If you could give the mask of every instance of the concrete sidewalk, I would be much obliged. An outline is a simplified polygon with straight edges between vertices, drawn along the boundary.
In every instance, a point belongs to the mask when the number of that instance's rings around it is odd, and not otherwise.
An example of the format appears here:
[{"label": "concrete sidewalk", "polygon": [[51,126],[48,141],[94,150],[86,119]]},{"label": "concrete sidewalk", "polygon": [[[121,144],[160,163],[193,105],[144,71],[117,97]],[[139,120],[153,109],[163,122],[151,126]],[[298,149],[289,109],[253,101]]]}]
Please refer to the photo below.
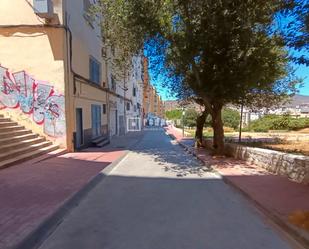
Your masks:
[{"label": "concrete sidewalk", "polygon": [[102,148],[90,148],[84,151],[75,153],[69,153],[48,158],[42,161],[35,159],[0,171],[0,248],[5,249],[14,247],[26,239],[29,235],[58,210],[69,200],[88,184],[97,175],[105,168],[113,162],[124,156],[129,148],[138,142],[143,133],[133,133],[126,136],[113,138],[109,146]]},{"label": "concrete sidewalk", "polygon": [[247,164],[243,161],[230,158],[214,158],[204,149],[198,149],[194,148],[194,139],[187,138],[183,138],[181,133],[177,130],[170,126],[171,127],[166,128],[167,133],[176,139],[182,146],[219,173],[227,183],[233,186],[241,192],[252,201],[277,224],[304,245],[309,248],[309,231],[302,229],[291,224],[288,219],[291,214],[298,210],[307,211],[309,210],[309,186],[296,183],[291,181],[287,178],[272,174],[262,168],[255,165]]}]

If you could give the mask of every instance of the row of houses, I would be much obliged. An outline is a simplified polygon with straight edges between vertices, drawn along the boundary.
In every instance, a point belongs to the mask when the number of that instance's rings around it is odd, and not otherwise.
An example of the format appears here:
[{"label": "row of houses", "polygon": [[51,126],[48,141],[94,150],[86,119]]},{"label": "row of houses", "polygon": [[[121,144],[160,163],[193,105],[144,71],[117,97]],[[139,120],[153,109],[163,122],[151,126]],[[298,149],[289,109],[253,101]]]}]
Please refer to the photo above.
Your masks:
[{"label": "row of houses", "polygon": [[132,58],[132,68],[126,81],[115,78],[115,69],[106,56],[117,56],[114,51],[103,46],[100,26],[89,21],[88,14],[89,7],[95,0],[0,0],[0,114],[3,120],[9,119],[51,141],[55,144],[70,151],[78,150],[95,144],[102,145],[114,136],[124,135],[131,129],[140,129],[143,124],[143,120],[148,113],[152,113],[158,116],[164,116],[164,111],[162,101],[155,89],[149,82],[148,61],[143,55],[138,55]]}]

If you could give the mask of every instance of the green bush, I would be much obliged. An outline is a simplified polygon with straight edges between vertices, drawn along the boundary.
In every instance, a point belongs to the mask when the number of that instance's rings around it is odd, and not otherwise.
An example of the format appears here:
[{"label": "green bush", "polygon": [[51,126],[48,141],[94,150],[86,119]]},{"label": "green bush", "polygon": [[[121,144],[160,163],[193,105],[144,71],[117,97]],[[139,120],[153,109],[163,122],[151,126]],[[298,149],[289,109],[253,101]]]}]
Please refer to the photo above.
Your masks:
[{"label": "green bush", "polygon": [[190,127],[195,127],[196,125],[196,121],[198,114],[196,110],[194,109],[189,109],[185,111],[184,121],[184,125]]},{"label": "green bush", "polygon": [[166,110],[165,115],[168,120],[174,120],[181,119],[182,117],[182,110],[178,109],[174,109],[176,110],[167,111]]},{"label": "green bush", "polygon": [[297,130],[309,127],[309,118],[294,118],[288,115],[267,115],[263,117],[250,123],[250,127],[247,127],[249,130],[257,132],[266,132],[270,130]]},{"label": "green bush", "polygon": [[222,116],[223,122],[225,127],[229,127],[234,129],[234,130],[238,129],[240,122],[240,115],[238,111],[230,109],[231,108],[224,108],[222,112]]},{"label": "green bush", "polygon": [[[224,126],[227,127],[234,128],[232,129],[237,130],[239,126],[240,122],[240,115],[238,111],[228,108],[224,108],[222,112],[222,118]],[[212,120],[210,115],[209,114],[206,120],[205,127],[211,127],[212,125]]]}]

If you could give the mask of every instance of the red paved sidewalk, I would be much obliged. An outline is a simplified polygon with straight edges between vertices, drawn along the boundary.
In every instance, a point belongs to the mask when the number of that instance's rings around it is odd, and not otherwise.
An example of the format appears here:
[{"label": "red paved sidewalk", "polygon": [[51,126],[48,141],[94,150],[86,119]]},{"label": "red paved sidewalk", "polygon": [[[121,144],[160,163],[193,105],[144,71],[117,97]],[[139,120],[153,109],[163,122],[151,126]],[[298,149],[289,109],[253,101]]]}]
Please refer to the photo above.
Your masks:
[{"label": "red paved sidewalk", "polygon": [[5,249],[15,245],[22,241],[28,235],[43,221],[52,214],[69,199],[86,185],[101,171],[112,162],[116,160],[126,153],[123,149],[110,148],[103,152],[94,149],[94,152],[88,151],[76,153],[70,153],[55,157],[39,162],[32,160],[6,169],[0,170],[0,248]]},{"label": "red paved sidewalk", "polygon": [[303,185],[291,181],[285,177],[271,174],[264,169],[255,165],[247,164],[243,161],[230,158],[214,158],[204,149],[198,149],[194,148],[194,140],[187,138],[183,139],[181,134],[171,126],[166,129],[168,133],[173,135],[183,146],[194,154],[221,174],[227,182],[237,188],[253,201],[261,208],[265,211],[278,223],[291,231],[301,237],[309,243],[309,232],[295,227],[288,222],[288,216],[298,210],[309,211],[309,185]]}]

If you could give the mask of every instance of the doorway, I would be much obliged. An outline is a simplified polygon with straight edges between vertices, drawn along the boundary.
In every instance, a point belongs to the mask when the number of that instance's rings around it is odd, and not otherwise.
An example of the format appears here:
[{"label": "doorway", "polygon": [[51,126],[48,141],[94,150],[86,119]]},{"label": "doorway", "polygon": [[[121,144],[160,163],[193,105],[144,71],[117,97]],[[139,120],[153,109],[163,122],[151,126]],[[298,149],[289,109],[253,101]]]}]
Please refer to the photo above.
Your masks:
[{"label": "doorway", "polygon": [[83,125],[83,117],[82,108],[76,108],[76,144],[76,148],[80,148],[84,143]]},{"label": "doorway", "polygon": [[100,136],[101,136],[101,106],[99,105],[91,105],[91,109],[92,125],[92,138],[96,138]]}]

